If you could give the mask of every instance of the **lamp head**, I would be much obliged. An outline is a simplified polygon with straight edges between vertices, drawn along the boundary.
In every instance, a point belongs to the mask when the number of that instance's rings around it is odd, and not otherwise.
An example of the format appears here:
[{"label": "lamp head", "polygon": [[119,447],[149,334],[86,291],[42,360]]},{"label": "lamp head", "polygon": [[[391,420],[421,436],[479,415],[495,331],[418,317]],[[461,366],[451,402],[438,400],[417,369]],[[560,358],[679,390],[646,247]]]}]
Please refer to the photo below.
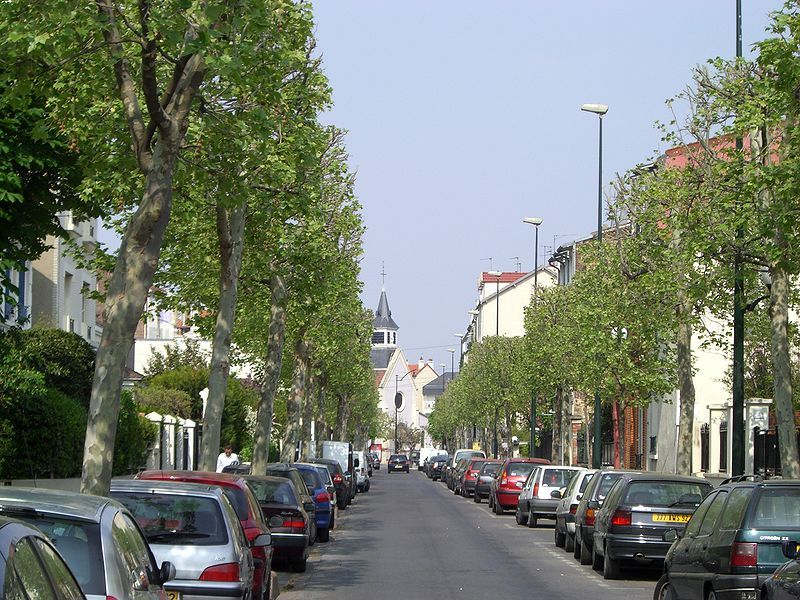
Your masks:
[{"label": "lamp head", "polygon": [[542,224],[543,220],[542,218],[534,217],[523,218],[523,223],[534,225],[534,226],[538,226]]},{"label": "lamp head", "polygon": [[454,353],[455,351],[455,349],[453,348],[449,348],[448,347],[447,352]]},{"label": "lamp head", "polygon": [[608,105],[602,104],[591,104],[581,104],[581,110],[585,112],[590,112],[601,116],[607,113],[609,108]]}]

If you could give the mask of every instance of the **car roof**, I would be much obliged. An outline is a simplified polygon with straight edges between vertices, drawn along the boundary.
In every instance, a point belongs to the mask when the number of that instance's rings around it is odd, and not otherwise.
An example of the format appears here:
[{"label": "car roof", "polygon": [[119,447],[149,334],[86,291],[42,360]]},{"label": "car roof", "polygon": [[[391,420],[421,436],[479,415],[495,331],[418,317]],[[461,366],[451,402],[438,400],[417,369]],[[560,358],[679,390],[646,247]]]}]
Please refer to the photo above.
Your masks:
[{"label": "car roof", "polygon": [[265,466],[267,470],[278,471],[284,471],[288,472],[291,471],[295,471],[298,469],[293,465],[285,463],[269,463]]},{"label": "car roof", "polygon": [[701,477],[688,476],[672,474],[648,472],[643,473],[639,472],[635,472],[633,473],[626,473],[623,478],[633,481],[651,481],[655,482],[664,481],[679,482],[694,483],[712,485],[709,481]]},{"label": "car roof", "polygon": [[720,485],[718,489],[730,489],[742,487],[762,487],[766,488],[781,487],[796,487],[800,486],[800,480],[794,479],[781,479],[776,478],[762,481],[755,480],[732,482]]},{"label": "car roof", "polygon": [[180,481],[196,483],[201,483],[209,485],[225,485],[239,487],[243,487],[245,484],[241,474],[225,473],[220,473],[205,471],[163,470],[145,470],[136,475],[136,479],[143,480],[153,480]]},{"label": "car roof", "polygon": [[294,485],[290,479],[283,477],[278,476],[262,475],[255,475],[251,474],[245,476],[245,480],[252,481],[271,482],[276,483]]},{"label": "car roof", "polygon": [[109,505],[120,509],[124,508],[120,503],[110,498],[68,491],[36,488],[30,488],[3,486],[0,492],[0,506],[15,507],[31,507],[37,512],[71,517],[99,523],[103,512]]},{"label": "car roof", "polygon": [[202,496],[220,496],[222,493],[218,486],[199,483],[184,482],[172,480],[146,479],[136,479],[132,480],[114,480],[111,484],[111,492],[131,491],[138,492],[162,492],[174,494]]}]

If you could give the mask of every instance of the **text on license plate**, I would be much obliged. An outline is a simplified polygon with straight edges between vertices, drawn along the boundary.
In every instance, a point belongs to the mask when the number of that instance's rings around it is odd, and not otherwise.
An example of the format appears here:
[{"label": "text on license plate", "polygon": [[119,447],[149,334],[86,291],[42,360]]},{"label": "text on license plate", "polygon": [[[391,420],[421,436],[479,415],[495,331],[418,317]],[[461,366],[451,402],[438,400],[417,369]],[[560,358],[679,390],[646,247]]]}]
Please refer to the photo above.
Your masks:
[{"label": "text on license plate", "polygon": [[676,514],[654,514],[652,517],[653,522],[663,522],[684,523],[688,522],[692,515]]},{"label": "text on license plate", "polygon": [[181,593],[176,591],[167,591],[167,599],[170,600],[180,600],[181,598]]}]

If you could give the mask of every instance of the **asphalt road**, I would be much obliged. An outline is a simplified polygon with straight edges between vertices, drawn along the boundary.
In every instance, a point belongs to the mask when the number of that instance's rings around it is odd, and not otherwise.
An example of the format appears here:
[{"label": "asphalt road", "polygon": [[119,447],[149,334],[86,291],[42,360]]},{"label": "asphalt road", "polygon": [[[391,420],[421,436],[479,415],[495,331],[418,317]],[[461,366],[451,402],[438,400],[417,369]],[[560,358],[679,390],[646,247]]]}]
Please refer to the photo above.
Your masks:
[{"label": "asphalt road", "polygon": [[533,530],[516,525],[513,514],[497,516],[490,512],[485,501],[481,505],[454,495],[442,484],[428,480],[422,472],[388,474],[382,469],[372,479],[370,492],[359,495],[348,509],[340,513],[337,527],[328,544],[316,543],[305,574],[279,573],[280,600],[309,599],[373,600],[377,598],[439,599],[538,598],[549,600],[582,598],[588,600],[651,600],[658,572],[623,571],[623,580],[607,581],[589,567],[580,565],[568,554],[553,545],[553,528],[547,525]]}]

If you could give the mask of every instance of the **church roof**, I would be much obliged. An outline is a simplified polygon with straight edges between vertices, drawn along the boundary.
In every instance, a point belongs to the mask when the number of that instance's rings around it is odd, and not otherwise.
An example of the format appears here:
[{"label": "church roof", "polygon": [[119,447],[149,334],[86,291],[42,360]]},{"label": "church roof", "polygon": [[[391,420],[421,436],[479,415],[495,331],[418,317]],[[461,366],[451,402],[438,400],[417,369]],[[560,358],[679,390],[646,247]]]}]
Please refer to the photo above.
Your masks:
[{"label": "church roof", "polygon": [[398,349],[395,347],[373,347],[371,350],[370,359],[374,369],[386,369],[394,353]]},{"label": "church roof", "polygon": [[399,328],[392,318],[386,294],[385,289],[382,289],[378,307],[377,308],[373,325],[374,329],[387,329],[396,330]]}]

